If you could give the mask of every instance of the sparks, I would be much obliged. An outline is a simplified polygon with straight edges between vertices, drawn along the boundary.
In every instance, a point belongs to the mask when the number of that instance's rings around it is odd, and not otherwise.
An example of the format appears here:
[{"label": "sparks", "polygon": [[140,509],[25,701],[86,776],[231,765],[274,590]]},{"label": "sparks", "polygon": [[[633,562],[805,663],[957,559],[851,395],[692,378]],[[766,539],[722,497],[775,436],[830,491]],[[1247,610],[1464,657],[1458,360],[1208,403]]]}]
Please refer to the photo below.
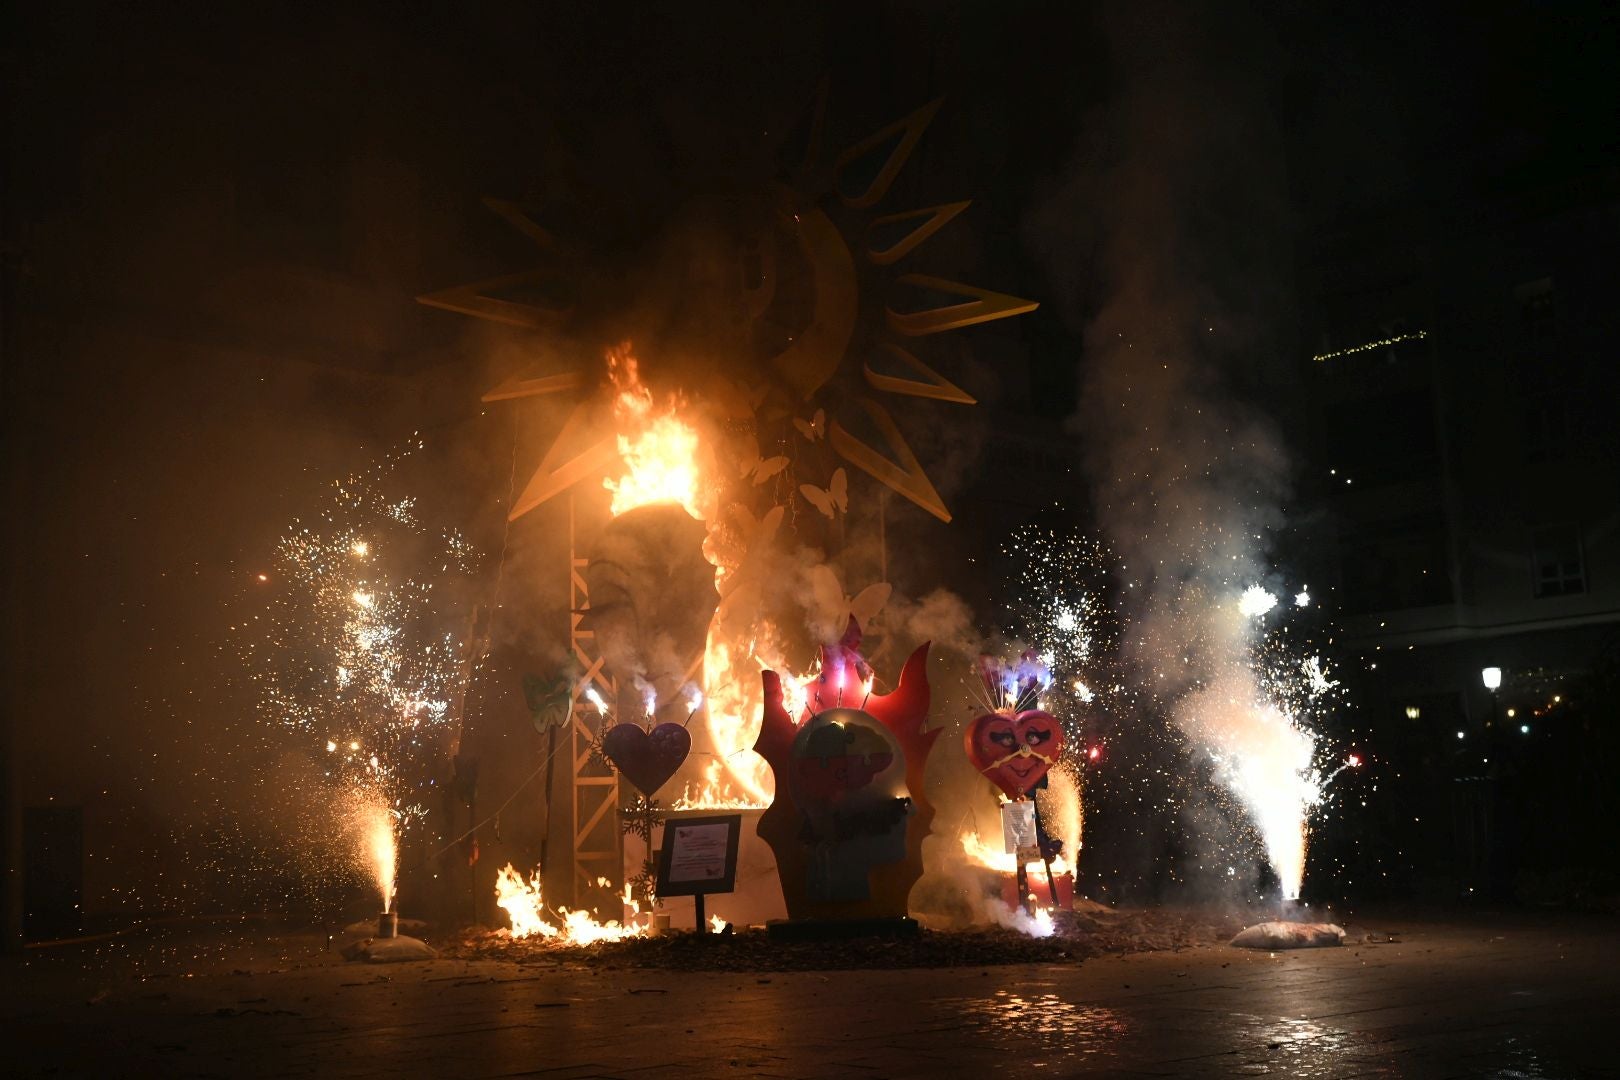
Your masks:
[{"label": "sparks", "polygon": [[1253,585],[1247,588],[1239,599],[1239,610],[1242,615],[1249,618],[1257,618],[1264,615],[1276,606],[1277,598],[1261,586]]},{"label": "sparks", "polygon": [[480,560],[461,534],[424,525],[414,499],[391,491],[399,463],[420,445],[415,443],[365,471],[332,484],[332,496],[305,521],[296,522],[276,543],[272,570],[280,585],[268,604],[242,623],[242,666],[258,693],[257,710],[275,752],[317,756],[321,766],[287,794],[290,809],[279,828],[306,863],[308,881],[360,875],[373,884],[386,911],[391,910],[401,837],[428,813],[422,793],[431,769],[441,758],[454,719],[453,707],[473,669],[458,639],[464,616],[442,605],[440,587],[465,588]]}]

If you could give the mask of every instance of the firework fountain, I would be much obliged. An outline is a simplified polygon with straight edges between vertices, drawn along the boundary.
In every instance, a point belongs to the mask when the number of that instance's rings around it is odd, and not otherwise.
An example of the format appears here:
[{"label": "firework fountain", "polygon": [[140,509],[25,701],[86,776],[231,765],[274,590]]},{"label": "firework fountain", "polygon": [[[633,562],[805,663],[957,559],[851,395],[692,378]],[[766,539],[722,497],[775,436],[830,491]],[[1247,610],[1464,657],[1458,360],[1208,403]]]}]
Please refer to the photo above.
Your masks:
[{"label": "firework fountain", "polygon": [[310,521],[299,521],[278,542],[270,569],[254,576],[261,609],[238,626],[243,663],[257,692],[259,716],[268,724],[268,742],[312,759],[318,769],[299,771],[300,782],[270,796],[282,801],[295,820],[289,832],[308,859],[326,863],[310,869],[316,878],[360,878],[376,886],[384,937],[396,926],[400,840],[428,814],[420,796],[425,779],[441,758],[470,669],[455,610],[455,592],[470,583],[477,555],[458,531],[432,528],[422,520],[414,497],[398,493],[400,465],[423,445],[415,440],[366,471],[335,483],[331,499]]},{"label": "firework fountain", "polygon": [[[1309,821],[1323,806],[1329,782],[1359,757],[1336,757],[1321,734],[1333,710],[1343,704],[1342,691],[1322,653],[1301,626],[1313,602],[1304,587],[1287,604],[1258,583],[1187,589],[1169,614],[1149,613],[1142,627],[1127,627],[1116,611],[1136,585],[1103,543],[1073,531],[1033,524],[1017,531],[1003,548],[1013,565],[1009,609],[1012,629],[1035,646],[1041,659],[1074,676],[1055,679],[1041,696],[1068,725],[1082,765],[1101,760],[1111,736],[1143,734],[1144,719],[1163,707],[1177,723],[1165,736],[1181,747],[1174,757],[1207,761],[1213,778],[1250,826],[1285,899],[1297,899],[1302,889]],[[1210,824],[1184,793],[1178,803],[1197,828]],[[1244,856],[1236,850],[1223,852],[1226,865],[1235,866]],[[1163,648],[1160,633],[1183,643],[1173,652]],[[1133,657],[1125,656],[1126,637],[1131,638]]]}]

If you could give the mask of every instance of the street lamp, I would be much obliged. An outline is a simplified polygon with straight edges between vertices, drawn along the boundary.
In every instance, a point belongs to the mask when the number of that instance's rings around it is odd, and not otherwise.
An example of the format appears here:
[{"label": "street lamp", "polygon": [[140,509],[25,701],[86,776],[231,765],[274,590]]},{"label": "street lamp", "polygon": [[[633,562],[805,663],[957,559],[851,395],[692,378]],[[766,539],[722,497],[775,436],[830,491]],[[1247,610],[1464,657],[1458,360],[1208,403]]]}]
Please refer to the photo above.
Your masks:
[{"label": "street lamp", "polygon": [[1417,720],[1421,715],[1421,711],[1420,707],[1413,705],[1405,706],[1405,714],[1408,720]]},{"label": "street lamp", "polygon": [[1502,668],[1495,666],[1488,666],[1483,668],[1481,672],[1482,682],[1491,695],[1491,717],[1488,722],[1488,726],[1494,727],[1499,705],[1497,691],[1502,683]]}]

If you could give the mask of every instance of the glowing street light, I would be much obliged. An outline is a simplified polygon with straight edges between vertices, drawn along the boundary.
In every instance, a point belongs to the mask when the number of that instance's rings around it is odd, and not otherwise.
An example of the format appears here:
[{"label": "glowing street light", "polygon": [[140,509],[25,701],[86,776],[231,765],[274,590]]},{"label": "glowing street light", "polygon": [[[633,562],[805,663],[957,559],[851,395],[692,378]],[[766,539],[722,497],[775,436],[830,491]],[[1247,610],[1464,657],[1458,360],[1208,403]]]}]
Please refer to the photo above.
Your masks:
[{"label": "glowing street light", "polygon": [[1421,711],[1420,707],[1413,705],[1405,706],[1405,717],[1410,720],[1415,720],[1419,719],[1421,715]]},{"label": "glowing street light", "polygon": [[1494,691],[1500,687],[1502,682],[1502,671],[1500,667],[1489,666],[1482,669],[1481,675],[1484,686],[1489,690]]}]

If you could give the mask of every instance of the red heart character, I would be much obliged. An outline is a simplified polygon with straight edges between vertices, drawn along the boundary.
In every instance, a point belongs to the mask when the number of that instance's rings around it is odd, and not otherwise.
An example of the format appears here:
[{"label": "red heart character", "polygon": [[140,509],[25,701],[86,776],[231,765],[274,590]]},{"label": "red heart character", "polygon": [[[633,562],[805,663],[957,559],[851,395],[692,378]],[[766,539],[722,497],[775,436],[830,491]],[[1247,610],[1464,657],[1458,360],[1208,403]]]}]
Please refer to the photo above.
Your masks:
[{"label": "red heart character", "polygon": [[1013,800],[1024,797],[1058,760],[1063,748],[1063,730],[1056,718],[1043,710],[1033,709],[1015,713],[991,713],[978,716],[964,732],[964,743],[969,761]]}]

